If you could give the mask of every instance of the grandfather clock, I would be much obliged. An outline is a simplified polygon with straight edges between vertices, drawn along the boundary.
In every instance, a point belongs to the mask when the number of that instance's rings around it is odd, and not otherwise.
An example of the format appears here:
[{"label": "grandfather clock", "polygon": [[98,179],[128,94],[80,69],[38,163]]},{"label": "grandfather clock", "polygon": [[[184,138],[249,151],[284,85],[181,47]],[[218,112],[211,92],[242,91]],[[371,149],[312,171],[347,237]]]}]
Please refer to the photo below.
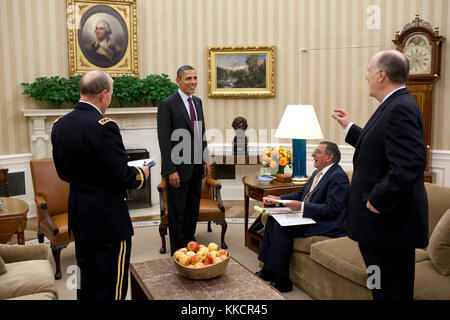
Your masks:
[{"label": "grandfather clock", "polygon": [[425,137],[425,142],[427,150],[427,164],[425,172],[425,182],[432,182],[432,175],[429,166],[432,130],[431,127],[432,121],[433,97],[433,90],[435,81],[440,78],[441,54],[442,43],[446,39],[439,35],[439,27],[433,28],[430,23],[419,18],[419,14],[417,14],[415,19],[410,23],[404,26],[402,32],[396,30],[395,40],[393,40],[397,49],[405,54],[408,58],[410,62],[410,69],[407,87],[411,95],[415,97],[419,106],[423,116]]}]

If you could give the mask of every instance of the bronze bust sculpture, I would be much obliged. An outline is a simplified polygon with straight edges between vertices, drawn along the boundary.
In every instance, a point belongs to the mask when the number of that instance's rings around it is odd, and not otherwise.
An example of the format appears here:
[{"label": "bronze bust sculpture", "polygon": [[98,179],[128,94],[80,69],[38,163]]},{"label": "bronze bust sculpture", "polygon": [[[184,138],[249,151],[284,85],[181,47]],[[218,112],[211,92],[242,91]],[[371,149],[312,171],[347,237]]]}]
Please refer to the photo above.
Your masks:
[{"label": "bronze bust sculpture", "polygon": [[245,134],[245,130],[248,128],[248,124],[246,119],[244,117],[238,116],[233,120],[232,125],[232,126],[235,131],[235,136],[233,140],[233,150],[234,154],[245,154],[245,156],[248,152],[248,148],[247,146],[248,142],[248,138]]}]

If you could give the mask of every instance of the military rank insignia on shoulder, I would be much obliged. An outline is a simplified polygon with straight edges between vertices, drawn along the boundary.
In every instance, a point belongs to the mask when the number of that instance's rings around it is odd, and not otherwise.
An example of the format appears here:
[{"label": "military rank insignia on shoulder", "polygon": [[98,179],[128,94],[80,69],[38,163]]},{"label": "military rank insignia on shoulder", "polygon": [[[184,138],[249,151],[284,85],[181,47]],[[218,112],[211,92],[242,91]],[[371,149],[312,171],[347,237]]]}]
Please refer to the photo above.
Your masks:
[{"label": "military rank insignia on shoulder", "polygon": [[57,118],[53,123],[54,124],[59,121],[62,116],[61,116]]},{"label": "military rank insignia on shoulder", "polygon": [[116,122],[110,118],[105,117],[105,118],[100,119],[98,122],[99,124],[104,125],[109,122]]}]

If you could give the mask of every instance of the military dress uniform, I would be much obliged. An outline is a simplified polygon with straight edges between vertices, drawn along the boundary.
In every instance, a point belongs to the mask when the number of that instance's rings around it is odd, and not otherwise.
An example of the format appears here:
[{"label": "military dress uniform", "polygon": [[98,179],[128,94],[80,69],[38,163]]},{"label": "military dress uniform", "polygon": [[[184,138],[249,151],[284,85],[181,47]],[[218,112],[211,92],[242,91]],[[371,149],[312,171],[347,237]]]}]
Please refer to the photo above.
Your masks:
[{"label": "military dress uniform", "polygon": [[75,240],[77,263],[81,273],[81,286],[77,291],[77,299],[125,299],[128,283],[128,269],[131,246],[131,237],[134,233],[126,201],[126,189],[141,188],[145,186],[145,176],[142,169],[128,166],[126,153],[118,126],[112,119],[106,118],[90,103],[78,102],[73,111],[55,121],[51,136],[55,166],[59,177],[70,184],[70,190],[68,202],[69,232],[72,230]]}]

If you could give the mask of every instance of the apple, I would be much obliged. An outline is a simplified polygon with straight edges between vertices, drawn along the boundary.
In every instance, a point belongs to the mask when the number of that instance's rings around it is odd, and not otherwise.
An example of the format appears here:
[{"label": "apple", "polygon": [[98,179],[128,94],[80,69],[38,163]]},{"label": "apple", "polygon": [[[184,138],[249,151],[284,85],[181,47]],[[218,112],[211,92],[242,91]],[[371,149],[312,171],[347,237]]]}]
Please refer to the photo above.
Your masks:
[{"label": "apple", "polygon": [[221,259],[223,261],[227,259],[228,257],[225,255],[223,255],[218,258]]},{"label": "apple", "polygon": [[188,250],[188,249],[184,247],[184,248],[179,249],[176,251],[180,251],[184,253],[185,254]]},{"label": "apple", "polygon": [[199,249],[207,247],[205,245],[201,244],[199,245]]},{"label": "apple", "polygon": [[207,254],[209,253],[209,249],[206,247],[202,247],[204,248],[200,248],[197,252],[197,253],[201,252],[203,255],[203,253]]},{"label": "apple", "polygon": [[187,248],[190,252],[191,251],[197,252],[199,248],[199,247],[196,241],[190,241],[187,246]]},{"label": "apple", "polygon": [[201,252],[200,249],[197,253],[201,258],[203,262],[206,258],[208,253],[207,252],[203,250]]},{"label": "apple", "polygon": [[229,256],[229,252],[228,251],[224,249],[220,249],[217,254],[217,256],[222,257],[220,256],[225,255],[227,257]]},{"label": "apple", "polygon": [[213,263],[214,259],[214,257],[215,259],[217,255],[217,251],[212,251],[208,253],[205,261],[208,261],[209,263]]},{"label": "apple", "polygon": [[196,254],[192,256],[190,262],[194,265],[199,262],[202,262],[203,261],[201,255],[197,254]]},{"label": "apple", "polygon": [[223,261],[220,257],[215,257],[213,261],[213,264],[215,264],[219,263]]},{"label": "apple", "polygon": [[219,250],[219,246],[215,243],[209,243],[208,247],[209,251],[217,251]]},{"label": "apple", "polygon": [[204,259],[206,260],[203,262],[205,266],[208,266],[212,264],[208,259]]},{"label": "apple", "polygon": [[199,263],[194,264],[194,268],[202,268],[206,266],[201,262],[197,262]]},{"label": "apple", "polygon": [[190,261],[191,258],[188,256],[183,254],[183,255],[180,256],[178,262],[182,265],[186,266],[189,265]]},{"label": "apple", "polygon": [[190,258],[191,257],[196,254],[194,251],[187,251],[186,256],[187,254]]},{"label": "apple", "polygon": [[184,252],[183,252],[179,250],[175,252],[173,256],[178,262],[180,256],[186,253]]}]

